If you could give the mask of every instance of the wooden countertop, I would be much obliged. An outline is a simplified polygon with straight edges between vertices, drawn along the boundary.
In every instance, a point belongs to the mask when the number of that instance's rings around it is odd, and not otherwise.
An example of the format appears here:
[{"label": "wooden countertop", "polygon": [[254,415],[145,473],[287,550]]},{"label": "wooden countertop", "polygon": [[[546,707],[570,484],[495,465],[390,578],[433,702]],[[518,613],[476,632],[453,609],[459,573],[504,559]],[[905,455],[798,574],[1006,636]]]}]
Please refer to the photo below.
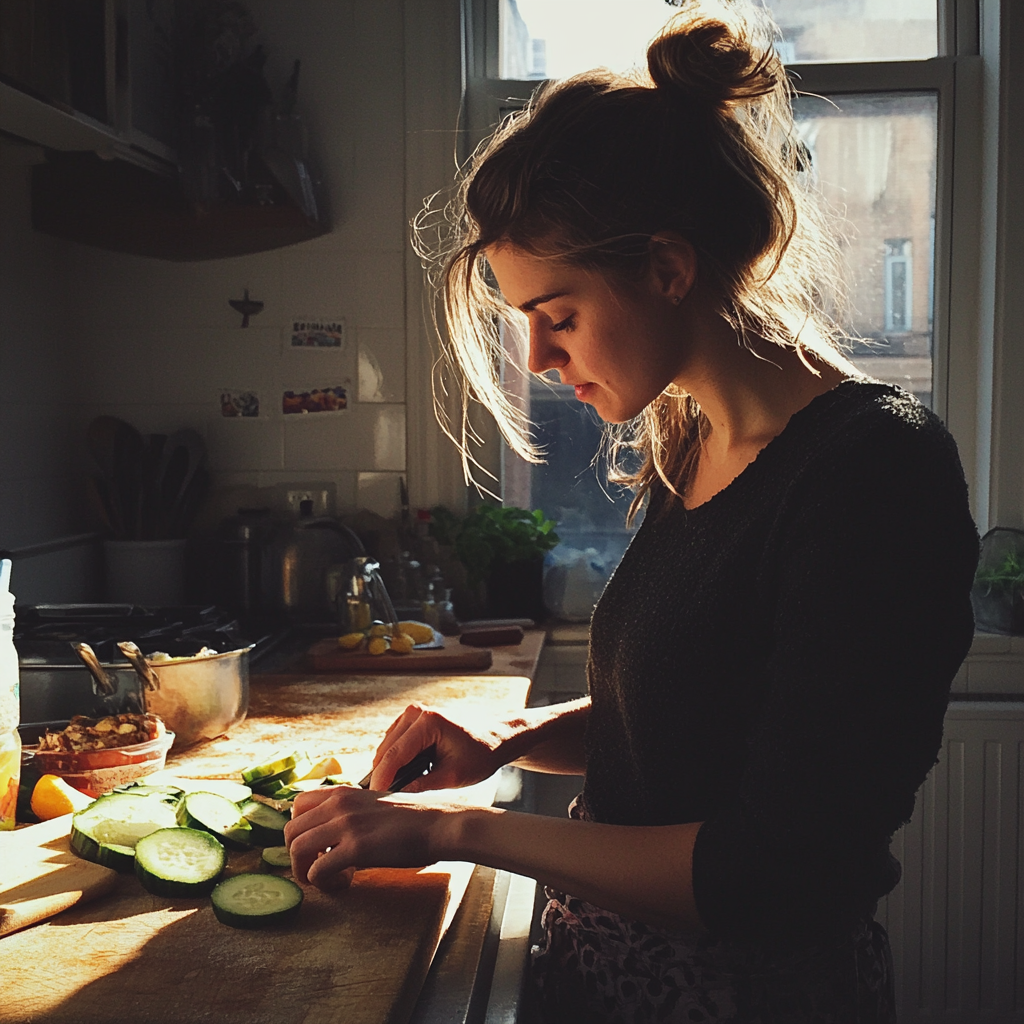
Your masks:
[{"label": "wooden countertop", "polygon": [[[330,895],[306,886],[301,916],[291,925],[255,932],[227,928],[215,921],[208,900],[167,900],[148,895],[133,876],[122,876],[113,895],[0,939],[0,977],[4,978],[0,1023],[90,1024],[130,1018],[140,1022],[216,1022],[220,1024],[313,1024],[343,1021],[347,1024],[400,1024],[409,1018],[439,940],[469,880],[470,865],[434,865],[426,869],[377,869],[357,872],[352,888]],[[496,648],[493,669],[478,676],[271,676],[252,679],[249,716],[229,736],[168,758],[168,767],[190,777],[232,776],[265,753],[289,746],[307,746],[311,753],[337,753],[345,774],[356,780],[366,773],[383,729],[413,700],[464,714],[503,715],[525,707],[544,636],[536,630],[517,648]],[[494,792],[485,785],[445,796],[490,803]]]}]

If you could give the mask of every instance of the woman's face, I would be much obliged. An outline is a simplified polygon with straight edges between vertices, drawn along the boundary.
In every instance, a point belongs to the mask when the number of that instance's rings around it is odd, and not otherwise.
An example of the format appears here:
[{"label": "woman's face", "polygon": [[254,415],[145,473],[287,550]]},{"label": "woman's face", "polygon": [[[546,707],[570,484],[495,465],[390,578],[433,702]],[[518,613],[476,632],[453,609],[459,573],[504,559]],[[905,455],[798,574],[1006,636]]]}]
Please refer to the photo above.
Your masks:
[{"label": "woman's face", "polygon": [[574,385],[577,399],[592,405],[603,420],[617,424],[634,418],[681,373],[685,356],[678,306],[657,279],[628,284],[605,274],[530,255],[510,245],[488,249],[487,257],[505,300],[526,314],[529,322],[529,369],[537,374],[556,369],[563,384]]}]

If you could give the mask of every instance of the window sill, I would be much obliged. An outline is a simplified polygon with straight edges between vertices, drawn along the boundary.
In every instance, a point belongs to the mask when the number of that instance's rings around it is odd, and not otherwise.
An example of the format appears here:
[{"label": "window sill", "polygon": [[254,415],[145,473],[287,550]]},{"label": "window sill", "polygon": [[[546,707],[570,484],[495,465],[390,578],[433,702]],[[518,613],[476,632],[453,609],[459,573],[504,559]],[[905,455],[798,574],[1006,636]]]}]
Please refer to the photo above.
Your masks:
[{"label": "window sill", "polygon": [[[978,632],[975,636],[967,658],[954,679],[950,692],[957,696],[1024,695],[1024,636],[1010,636]],[[586,623],[555,623],[547,627],[547,638],[544,650],[544,664],[558,676],[573,677],[573,668],[585,665],[588,645],[589,627]]]}]

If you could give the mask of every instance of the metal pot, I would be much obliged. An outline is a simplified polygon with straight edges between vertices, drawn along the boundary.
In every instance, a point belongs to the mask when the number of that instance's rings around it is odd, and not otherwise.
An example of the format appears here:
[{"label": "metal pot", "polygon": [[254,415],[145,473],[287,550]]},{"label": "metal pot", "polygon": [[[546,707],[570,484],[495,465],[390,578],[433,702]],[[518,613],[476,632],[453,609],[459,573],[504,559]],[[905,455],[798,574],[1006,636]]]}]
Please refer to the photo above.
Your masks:
[{"label": "metal pot", "polygon": [[147,660],[134,644],[124,643],[118,645],[138,673],[146,711],[158,715],[175,735],[174,749],[181,750],[201,741],[216,738],[244,719],[247,713],[249,696],[249,654],[253,646],[218,654],[157,661]]},{"label": "metal pot", "polygon": [[328,573],[332,567],[365,554],[358,536],[335,518],[328,516],[315,517],[307,513],[292,521],[280,524],[270,548],[270,582],[273,606],[289,620],[303,622],[334,622],[337,613],[328,584]]}]

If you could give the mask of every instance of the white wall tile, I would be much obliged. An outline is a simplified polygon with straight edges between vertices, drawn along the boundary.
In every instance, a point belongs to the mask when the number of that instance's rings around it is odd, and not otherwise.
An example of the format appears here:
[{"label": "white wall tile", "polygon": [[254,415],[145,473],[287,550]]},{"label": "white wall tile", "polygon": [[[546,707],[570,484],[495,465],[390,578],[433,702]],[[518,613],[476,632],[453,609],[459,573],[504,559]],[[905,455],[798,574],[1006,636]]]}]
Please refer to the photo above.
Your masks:
[{"label": "white wall tile", "polygon": [[73,287],[75,306],[81,317],[92,327],[113,328],[237,327],[242,317],[228,305],[229,299],[243,298],[245,288],[250,288],[250,297],[265,302],[265,310],[251,320],[251,325],[283,323],[279,298],[280,254],[276,251],[222,260],[191,262],[175,262],[107,252],[82,246]]},{"label": "white wall tile", "polygon": [[387,518],[391,517],[401,509],[400,492],[401,473],[372,472],[360,472],[358,476],[358,485],[357,502],[359,507],[372,511]]},{"label": "white wall tile", "polygon": [[218,417],[209,419],[207,433],[211,468],[216,472],[235,472],[251,470],[277,470],[283,467],[283,445],[281,420],[277,418],[235,418]]},{"label": "white wall tile", "polygon": [[278,386],[282,327],[252,327],[246,328],[196,329],[153,332],[147,340],[153,372],[152,394],[156,402],[185,402],[206,404],[212,414],[218,407],[221,389],[253,389],[262,395],[270,409],[279,409],[280,396],[275,394]]},{"label": "white wall tile", "polygon": [[358,264],[357,285],[358,293],[355,312],[357,326],[397,329],[405,329],[405,252],[370,252],[365,254]]},{"label": "white wall tile", "polygon": [[352,408],[340,413],[311,414],[284,417],[284,468],[288,470],[405,470],[405,412],[403,406],[353,404]]},{"label": "white wall tile", "polygon": [[80,346],[76,354],[76,389],[79,399],[89,403],[102,404],[150,401],[154,381],[153,350],[147,330],[142,329],[108,328],[83,331],[79,334]]},{"label": "white wall tile", "polygon": [[344,317],[349,328],[356,324],[356,300],[358,255],[352,252],[333,250],[310,252],[301,247],[295,247],[282,252],[281,303],[287,311],[285,323],[289,322],[295,317]]},{"label": "white wall tile", "polygon": [[373,465],[375,469],[404,471],[406,463],[406,422],[405,407],[399,405],[381,406],[375,410],[377,414],[374,430]]},{"label": "white wall tile", "polygon": [[358,330],[358,401],[363,402],[401,403],[406,400],[406,339],[404,330],[382,329],[365,327]]}]

